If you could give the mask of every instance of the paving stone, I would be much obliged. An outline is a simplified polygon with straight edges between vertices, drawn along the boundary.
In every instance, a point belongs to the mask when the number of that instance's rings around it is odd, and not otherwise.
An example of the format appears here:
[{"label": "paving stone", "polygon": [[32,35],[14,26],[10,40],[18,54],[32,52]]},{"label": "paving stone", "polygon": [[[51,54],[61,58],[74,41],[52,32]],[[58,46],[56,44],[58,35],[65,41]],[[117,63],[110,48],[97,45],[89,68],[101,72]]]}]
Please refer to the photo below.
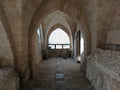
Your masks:
[{"label": "paving stone", "polygon": [[42,61],[39,65],[38,69],[35,71],[37,71],[37,75],[34,79],[29,81],[22,90],[94,90],[92,86],[89,81],[85,78],[84,77],[80,72],[80,64],[75,63],[71,58],[66,59],[58,58],[51,58],[46,61]]},{"label": "paving stone", "polygon": [[56,81],[56,90],[64,90],[65,89],[64,86],[64,81],[60,80],[62,81]]},{"label": "paving stone", "polygon": [[65,74],[60,73],[56,74],[56,80],[64,80],[64,75]]},{"label": "paving stone", "polygon": [[62,71],[63,69],[62,65],[57,65],[56,68],[57,71]]}]

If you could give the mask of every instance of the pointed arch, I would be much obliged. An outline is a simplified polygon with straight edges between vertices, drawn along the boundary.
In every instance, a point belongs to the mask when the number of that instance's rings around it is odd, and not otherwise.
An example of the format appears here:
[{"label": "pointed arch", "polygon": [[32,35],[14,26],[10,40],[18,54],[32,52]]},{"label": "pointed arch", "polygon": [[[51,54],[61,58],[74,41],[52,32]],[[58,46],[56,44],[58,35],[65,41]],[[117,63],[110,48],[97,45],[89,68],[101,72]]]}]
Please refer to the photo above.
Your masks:
[{"label": "pointed arch", "polygon": [[[61,2],[59,2],[55,0],[52,1],[49,1],[45,3],[37,9],[36,13],[34,14],[32,19],[29,31],[29,42],[31,46],[31,40],[33,36],[34,31],[36,30],[39,25],[44,19],[44,18],[50,14],[51,13],[57,10],[58,10],[66,14],[67,16],[68,14],[68,17],[73,19],[73,21],[75,21],[79,24],[83,25],[83,27],[82,27],[84,30],[87,37],[87,41],[89,45],[87,45],[87,53],[88,55],[91,51],[91,31],[89,29],[88,21],[85,20],[87,19],[83,19],[88,17],[83,16],[83,13],[79,12],[78,13],[78,8],[74,5],[72,5],[73,7],[71,8],[71,4],[72,4],[71,2],[67,3],[69,2],[65,2],[63,6],[60,5],[62,5]],[[32,46],[28,47],[31,48],[31,47]],[[53,4],[54,2],[54,6]]]},{"label": "pointed arch", "polygon": [[58,24],[55,25],[51,27],[46,36],[46,48],[48,44],[48,39],[50,35],[55,29],[60,28],[65,32],[68,34],[70,41],[70,47],[72,51],[73,47],[72,44],[73,46],[73,37],[71,32],[63,25],[58,23]]}]

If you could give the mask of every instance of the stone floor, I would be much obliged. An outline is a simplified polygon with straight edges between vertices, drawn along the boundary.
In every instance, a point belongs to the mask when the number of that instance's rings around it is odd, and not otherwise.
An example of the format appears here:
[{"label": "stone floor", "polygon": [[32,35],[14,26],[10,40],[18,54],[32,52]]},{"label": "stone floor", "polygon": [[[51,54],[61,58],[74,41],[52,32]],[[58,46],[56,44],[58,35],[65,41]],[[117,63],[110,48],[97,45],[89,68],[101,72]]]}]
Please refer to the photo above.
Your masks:
[{"label": "stone floor", "polygon": [[80,64],[75,63],[72,59],[68,58],[70,59],[54,58],[50,58],[52,59],[42,61],[39,66],[37,70],[37,75],[36,73],[35,79],[29,81],[22,90],[94,90],[89,81],[82,76],[82,74],[80,74]]}]

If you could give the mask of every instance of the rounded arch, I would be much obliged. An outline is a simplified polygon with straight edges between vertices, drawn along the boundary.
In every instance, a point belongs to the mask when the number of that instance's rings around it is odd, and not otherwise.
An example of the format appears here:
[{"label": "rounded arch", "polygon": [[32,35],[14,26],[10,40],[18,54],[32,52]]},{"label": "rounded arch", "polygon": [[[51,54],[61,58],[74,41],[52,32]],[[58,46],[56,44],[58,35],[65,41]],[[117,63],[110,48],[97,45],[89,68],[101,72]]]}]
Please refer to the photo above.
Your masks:
[{"label": "rounded arch", "polygon": [[50,35],[55,29],[60,28],[65,32],[68,34],[70,41],[70,46],[72,51],[73,47],[72,45],[73,43],[73,37],[71,32],[63,25],[58,23],[58,24],[55,25],[51,27],[49,31],[47,33],[45,38],[46,44],[46,48],[48,44],[48,39]]},{"label": "rounded arch", "polygon": [[2,65],[0,66],[10,66],[14,67],[15,65],[15,51],[13,47],[14,47],[13,43],[14,45],[12,34],[8,23],[4,12],[2,8],[1,7],[0,5],[0,38],[1,40],[0,41],[2,41],[0,45],[0,55],[1,61],[0,61]]}]

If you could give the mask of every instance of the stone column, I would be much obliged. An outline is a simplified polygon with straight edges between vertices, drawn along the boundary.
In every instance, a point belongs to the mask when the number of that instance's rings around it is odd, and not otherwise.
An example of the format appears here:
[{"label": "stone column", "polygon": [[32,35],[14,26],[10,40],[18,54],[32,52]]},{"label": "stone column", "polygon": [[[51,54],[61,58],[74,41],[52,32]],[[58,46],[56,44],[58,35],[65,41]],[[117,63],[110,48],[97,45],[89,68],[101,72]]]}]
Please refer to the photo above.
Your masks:
[{"label": "stone column", "polygon": [[74,61],[76,61],[77,53],[76,48],[77,44],[76,46],[77,38],[77,34],[75,32],[73,43],[73,55],[74,59],[73,57]]}]

